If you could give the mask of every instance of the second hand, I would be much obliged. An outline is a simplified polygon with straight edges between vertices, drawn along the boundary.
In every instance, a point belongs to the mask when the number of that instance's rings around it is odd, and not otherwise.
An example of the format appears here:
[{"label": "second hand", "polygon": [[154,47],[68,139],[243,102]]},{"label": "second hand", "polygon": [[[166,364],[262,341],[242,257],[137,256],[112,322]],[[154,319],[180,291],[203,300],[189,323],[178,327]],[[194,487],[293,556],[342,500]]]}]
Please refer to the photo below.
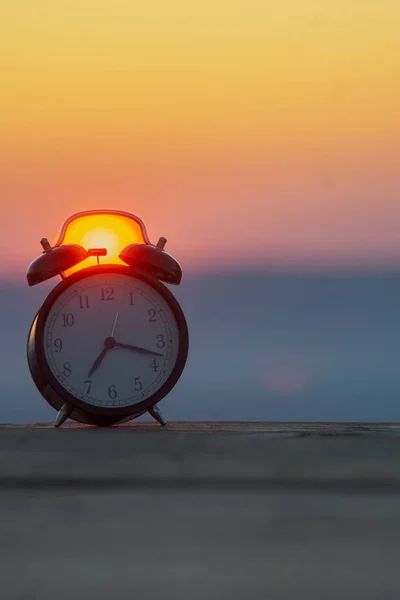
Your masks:
[{"label": "second hand", "polygon": [[119,313],[117,312],[115,317],[114,322],[111,333],[110,337],[114,337],[115,330],[117,322],[119,315]]}]

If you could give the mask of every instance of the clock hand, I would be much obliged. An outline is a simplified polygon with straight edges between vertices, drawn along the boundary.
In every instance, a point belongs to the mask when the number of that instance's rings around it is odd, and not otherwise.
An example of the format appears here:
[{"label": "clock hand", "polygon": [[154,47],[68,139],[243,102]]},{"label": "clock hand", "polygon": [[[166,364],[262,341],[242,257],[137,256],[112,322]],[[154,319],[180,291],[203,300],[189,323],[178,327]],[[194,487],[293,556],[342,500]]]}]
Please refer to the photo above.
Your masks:
[{"label": "clock hand", "polygon": [[105,357],[109,349],[108,347],[104,347],[103,349],[93,364],[88,374],[89,378],[96,370],[100,365]]},{"label": "clock hand", "polygon": [[112,329],[110,336],[110,337],[114,337],[114,334],[117,322],[119,315],[119,314],[117,311],[115,318]]},{"label": "clock hand", "polygon": [[118,347],[130,350],[139,352],[140,353],[150,354],[156,356],[163,356],[163,354],[161,353],[146,349],[138,346],[120,343],[116,342],[115,347]]},{"label": "clock hand", "polygon": [[[89,372],[88,377],[90,377],[97,369],[100,365],[104,359],[108,351],[113,349],[117,347],[134,351],[145,354],[148,354],[156,356],[163,356],[163,354],[158,352],[143,348],[138,346],[120,343],[116,342],[115,338],[111,336],[104,340],[104,347],[103,349],[93,364]],[[118,316],[118,312],[114,322],[113,331],[115,328]]]},{"label": "clock hand", "polygon": [[104,347],[102,351],[98,357],[93,364],[89,372],[88,377],[89,377],[95,372],[102,362],[108,351],[114,348],[116,343],[114,338],[114,334],[118,318],[120,313],[117,312],[115,317],[114,322],[112,327],[111,336],[105,339],[104,343]]}]

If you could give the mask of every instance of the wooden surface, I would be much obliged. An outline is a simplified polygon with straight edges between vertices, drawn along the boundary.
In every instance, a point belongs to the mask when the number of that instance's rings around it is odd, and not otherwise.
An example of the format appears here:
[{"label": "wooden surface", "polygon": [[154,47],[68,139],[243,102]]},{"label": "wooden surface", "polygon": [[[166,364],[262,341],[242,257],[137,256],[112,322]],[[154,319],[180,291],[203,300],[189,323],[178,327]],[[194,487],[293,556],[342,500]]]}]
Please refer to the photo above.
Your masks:
[{"label": "wooden surface", "polygon": [[171,598],[175,599],[316,599],[399,599],[398,548],[400,533],[400,427],[389,424],[316,424],[170,423],[166,429],[149,423],[108,429],[68,426],[58,431],[47,425],[0,426],[0,528],[2,597],[12,600],[59,600],[81,597],[86,600]]},{"label": "wooden surface", "polygon": [[[147,422],[136,420],[118,427],[116,429],[145,431],[200,432],[242,433],[246,434],[263,433],[275,433],[299,435],[309,434],[332,435],[345,435],[366,433],[371,435],[376,434],[400,433],[400,423],[387,423],[333,422],[326,423],[312,422],[220,422],[216,421],[208,422],[168,422],[166,427],[162,428],[153,421]],[[53,429],[53,423],[33,423],[29,424],[0,424],[0,430],[10,429]],[[68,420],[63,426],[63,429],[80,429],[89,427]]]}]

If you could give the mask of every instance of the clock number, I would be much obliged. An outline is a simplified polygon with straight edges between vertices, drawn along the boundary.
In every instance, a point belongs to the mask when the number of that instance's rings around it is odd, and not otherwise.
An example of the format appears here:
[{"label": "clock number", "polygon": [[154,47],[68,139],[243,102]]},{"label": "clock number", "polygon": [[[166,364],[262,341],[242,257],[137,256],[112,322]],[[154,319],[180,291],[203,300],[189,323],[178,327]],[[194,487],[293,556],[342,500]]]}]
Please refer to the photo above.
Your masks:
[{"label": "clock number", "polygon": [[69,327],[73,326],[75,321],[74,316],[72,313],[63,313],[62,315],[63,323],[62,327]]},{"label": "clock number", "polygon": [[91,390],[92,382],[92,380],[87,380],[83,383],[88,386],[87,387],[86,394],[89,394]]},{"label": "clock number", "polygon": [[116,386],[113,384],[114,385],[110,385],[108,389],[108,394],[110,398],[110,399],[114,400],[117,396]]},{"label": "clock number", "polygon": [[62,341],[60,338],[58,338],[53,341],[55,352],[58,353],[62,351],[63,345]]},{"label": "clock number", "polygon": [[150,365],[150,367],[154,372],[158,372],[160,370],[160,366],[157,364],[157,360],[155,358]]},{"label": "clock number", "polygon": [[68,377],[72,374],[71,365],[69,362],[65,362],[63,365],[64,370],[63,372],[66,377]]},{"label": "clock number", "polygon": [[134,304],[133,297],[133,293],[131,292],[129,292],[130,301],[130,305],[133,306]]},{"label": "clock number", "polygon": [[164,348],[165,346],[165,336],[163,334],[159,334],[158,336],[157,334],[157,347],[160,348]]},{"label": "clock number", "polygon": [[105,301],[114,300],[114,290],[112,287],[108,287],[106,288],[101,288],[101,301]]},{"label": "clock number", "polygon": [[137,391],[141,391],[143,388],[142,382],[140,381],[140,377],[136,377],[134,378],[135,390]]},{"label": "clock number", "polygon": [[149,317],[149,322],[155,322],[157,321],[156,316],[156,310],[154,309],[149,309],[148,312]]},{"label": "clock number", "polygon": [[79,296],[80,307],[81,309],[85,308],[89,308],[89,299],[88,295],[83,295],[85,296]]}]

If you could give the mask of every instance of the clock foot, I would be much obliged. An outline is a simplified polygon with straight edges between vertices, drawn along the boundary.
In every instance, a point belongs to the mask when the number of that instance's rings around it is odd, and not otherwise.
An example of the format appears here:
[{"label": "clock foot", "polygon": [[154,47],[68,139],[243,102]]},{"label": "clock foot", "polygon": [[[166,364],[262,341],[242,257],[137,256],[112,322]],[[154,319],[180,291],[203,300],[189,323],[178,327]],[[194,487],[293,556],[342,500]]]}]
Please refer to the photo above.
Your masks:
[{"label": "clock foot", "polygon": [[148,408],[148,412],[160,425],[164,426],[166,425],[166,421],[165,421],[159,408],[155,405],[154,406],[149,409]]},{"label": "clock foot", "polygon": [[59,411],[54,423],[54,428],[59,428],[68,418],[72,412],[72,409],[66,402],[61,408]]}]

